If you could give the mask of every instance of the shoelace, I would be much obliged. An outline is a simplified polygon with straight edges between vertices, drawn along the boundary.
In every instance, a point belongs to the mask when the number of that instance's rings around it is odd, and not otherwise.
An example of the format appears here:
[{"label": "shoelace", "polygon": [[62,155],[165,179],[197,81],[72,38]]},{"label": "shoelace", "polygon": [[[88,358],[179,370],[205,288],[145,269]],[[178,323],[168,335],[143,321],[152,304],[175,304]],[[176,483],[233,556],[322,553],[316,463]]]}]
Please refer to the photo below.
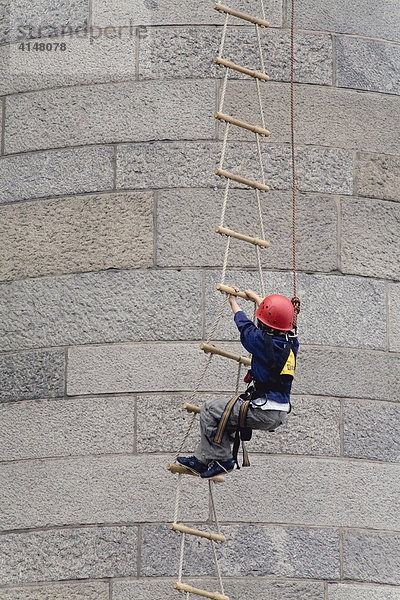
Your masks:
[{"label": "shoelace", "polygon": [[227,473],[229,472],[220,462],[216,461],[212,461],[209,466],[208,469],[212,468],[214,465],[218,465],[221,469]]}]

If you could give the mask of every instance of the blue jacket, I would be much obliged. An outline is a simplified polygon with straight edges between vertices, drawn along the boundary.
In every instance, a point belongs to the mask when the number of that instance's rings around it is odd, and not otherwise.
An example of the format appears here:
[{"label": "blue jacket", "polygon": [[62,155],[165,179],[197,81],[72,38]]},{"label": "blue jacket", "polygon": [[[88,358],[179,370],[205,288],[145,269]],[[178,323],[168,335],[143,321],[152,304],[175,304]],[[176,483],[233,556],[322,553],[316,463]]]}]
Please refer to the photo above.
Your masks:
[{"label": "blue jacket", "polygon": [[[252,354],[251,364],[251,368],[254,380],[259,383],[268,381],[270,374],[268,357],[266,353],[265,332],[257,328],[251,320],[247,317],[243,311],[238,311],[234,317],[235,322],[239,330],[241,342],[245,349]],[[269,399],[273,400],[280,403],[288,403],[290,400],[290,394],[292,379],[291,375],[280,375],[279,382],[283,384],[282,387],[285,391],[268,391],[267,395]],[[277,335],[272,337],[275,358],[277,359],[286,342],[285,337]],[[297,338],[293,338],[293,351],[296,357],[299,345]]]}]

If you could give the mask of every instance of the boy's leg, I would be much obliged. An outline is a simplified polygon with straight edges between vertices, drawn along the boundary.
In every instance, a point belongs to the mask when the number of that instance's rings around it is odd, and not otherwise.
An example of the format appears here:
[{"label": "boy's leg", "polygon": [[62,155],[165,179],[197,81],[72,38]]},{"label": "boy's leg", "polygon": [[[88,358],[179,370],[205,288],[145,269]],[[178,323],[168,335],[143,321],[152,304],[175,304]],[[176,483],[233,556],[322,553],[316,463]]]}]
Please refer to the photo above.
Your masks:
[{"label": "boy's leg", "polygon": [[254,429],[258,429],[268,431],[274,430],[286,422],[287,413],[283,411],[273,410],[264,410],[250,406],[247,413],[246,426]]},{"label": "boy's leg", "polygon": [[231,412],[228,425],[226,427],[220,443],[214,442],[220,420],[225,408],[228,400],[224,397],[206,401],[201,407],[200,418],[200,427],[201,437],[200,442],[194,454],[197,459],[203,463],[207,464],[214,460],[225,461],[232,458],[231,444],[232,444],[238,420],[239,412],[241,403],[240,399],[236,402]]}]

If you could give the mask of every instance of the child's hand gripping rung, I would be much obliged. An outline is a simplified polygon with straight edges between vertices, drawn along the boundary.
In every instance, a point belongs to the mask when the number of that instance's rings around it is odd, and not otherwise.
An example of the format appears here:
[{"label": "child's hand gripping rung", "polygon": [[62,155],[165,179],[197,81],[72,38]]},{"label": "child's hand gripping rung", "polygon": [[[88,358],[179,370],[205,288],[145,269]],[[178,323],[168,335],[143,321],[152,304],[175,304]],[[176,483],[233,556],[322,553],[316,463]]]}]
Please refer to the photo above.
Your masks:
[{"label": "child's hand gripping rung", "polygon": [[254,299],[249,297],[245,292],[240,291],[236,291],[236,289],[230,286],[225,285],[220,283],[219,282],[215,288],[223,293],[224,293],[240,297],[247,300],[255,301]]}]

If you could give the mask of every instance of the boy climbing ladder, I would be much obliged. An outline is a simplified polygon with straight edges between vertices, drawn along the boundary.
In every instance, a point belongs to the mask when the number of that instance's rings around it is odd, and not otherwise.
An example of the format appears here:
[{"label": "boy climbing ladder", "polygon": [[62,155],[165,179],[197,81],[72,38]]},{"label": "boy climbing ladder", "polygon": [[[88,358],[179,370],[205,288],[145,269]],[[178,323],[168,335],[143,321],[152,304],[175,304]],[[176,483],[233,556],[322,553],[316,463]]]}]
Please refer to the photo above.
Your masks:
[{"label": "boy climbing ladder", "polygon": [[[177,462],[204,478],[214,477],[219,474],[233,470],[237,459],[238,436],[240,431],[256,429],[272,431],[284,423],[290,408],[290,392],[294,375],[296,359],[299,343],[295,334],[290,333],[294,326],[294,307],[290,300],[280,295],[270,295],[263,300],[251,290],[245,290],[246,297],[255,301],[258,307],[256,313],[257,325],[248,319],[237,303],[236,296],[231,293],[229,300],[236,324],[240,332],[242,345],[252,354],[251,370],[244,380],[251,384],[244,394],[237,395],[227,403],[225,399],[211,399],[202,405],[200,417],[201,440],[193,457],[177,457]],[[244,450],[243,466],[247,466],[247,456]],[[232,457],[231,446],[234,442],[234,454]],[[249,439],[244,431],[243,439]],[[234,287],[236,293],[240,291]]]}]

